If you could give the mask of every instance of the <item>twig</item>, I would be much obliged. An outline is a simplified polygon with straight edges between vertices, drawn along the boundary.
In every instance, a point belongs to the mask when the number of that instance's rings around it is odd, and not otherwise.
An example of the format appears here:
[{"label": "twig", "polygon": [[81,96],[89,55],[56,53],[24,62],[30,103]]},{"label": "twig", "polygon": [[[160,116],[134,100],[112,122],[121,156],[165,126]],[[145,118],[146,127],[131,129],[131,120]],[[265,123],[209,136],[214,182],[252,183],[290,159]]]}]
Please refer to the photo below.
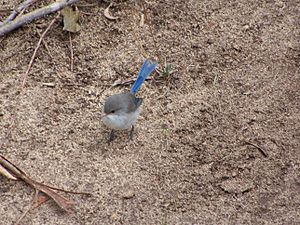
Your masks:
[{"label": "twig", "polygon": [[254,147],[257,148],[264,157],[268,157],[268,155],[265,151],[264,149],[257,145],[253,143],[246,141],[244,141],[245,143]]},{"label": "twig", "polygon": [[69,45],[70,51],[70,55],[71,53],[70,58],[70,69],[72,73],[73,71],[73,65],[74,63],[73,52],[72,39],[71,32],[67,32],[69,33],[69,37],[70,47]]},{"label": "twig", "polygon": [[[49,49],[47,42],[43,39],[42,38],[42,42],[45,47],[47,51],[49,56],[50,56],[51,59],[53,59],[53,57]],[[37,29],[37,32],[41,39],[42,34],[41,36],[41,34]]]},{"label": "twig", "polygon": [[37,51],[38,50],[43,39],[46,34],[51,27],[58,18],[60,14],[58,12],[58,15],[54,18],[46,29],[41,36],[39,40],[32,56],[30,62],[26,71],[23,78],[22,84],[22,88],[24,88],[27,77],[34,61]]},{"label": "twig", "polygon": [[51,186],[44,184],[43,185],[51,189],[67,193],[81,195],[85,195],[92,196],[92,194],[87,192],[79,192],[67,190]]},{"label": "twig", "polygon": [[31,3],[35,1],[36,0],[26,0],[26,1],[21,4],[20,4],[18,8],[12,11],[12,13],[8,16],[7,20],[6,18],[3,22],[0,22],[0,26],[1,26],[13,20],[17,15],[19,13],[28,7]]},{"label": "twig", "polygon": [[80,0],[60,0],[53,3],[51,4],[42,8],[38,9],[19,17],[14,20],[7,23],[6,23],[0,27],[0,36],[2,36],[24,25],[34,20],[55,12],[65,7],[73,4],[79,1]]},{"label": "twig", "polygon": [[15,225],[19,225],[21,221],[29,212],[33,207],[33,206],[37,199],[38,198],[39,190],[35,190],[35,193],[30,205],[27,210],[23,212],[23,213],[20,217],[15,224]]}]

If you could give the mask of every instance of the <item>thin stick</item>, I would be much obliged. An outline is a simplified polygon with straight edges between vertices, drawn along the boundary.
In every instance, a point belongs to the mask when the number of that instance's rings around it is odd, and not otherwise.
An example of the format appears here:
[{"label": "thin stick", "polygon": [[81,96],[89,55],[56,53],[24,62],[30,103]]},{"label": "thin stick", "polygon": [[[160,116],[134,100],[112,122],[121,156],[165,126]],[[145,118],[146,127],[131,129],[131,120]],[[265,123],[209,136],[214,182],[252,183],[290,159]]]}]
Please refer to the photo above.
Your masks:
[{"label": "thin stick", "polygon": [[[49,49],[47,42],[43,39],[42,38],[42,42],[47,51],[49,56],[50,56],[51,59],[53,59],[53,57]],[[41,34],[37,29],[37,32],[41,39],[42,34],[41,36]]]},{"label": "thin stick", "polygon": [[19,17],[14,20],[4,24],[5,25],[0,26],[0,36],[2,36],[24,25],[34,20],[45,16],[51,13],[53,13],[60,10],[65,7],[73,4],[79,1],[80,0],[60,0],[42,8],[38,9]]},{"label": "thin stick", "polygon": [[72,194],[85,195],[92,196],[92,194],[87,192],[79,192],[66,190],[59,188],[58,188],[51,186],[43,184],[45,186],[51,189],[63,192]]},{"label": "thin stick", "polygon": [[253,143],[246,141],[244,141],[245,143],[254,147],[257,148],[264,157],[268,157],[268,155],[265,151],[264,149],[257,145]]},{"label": "thin stick", "polygon": [[31,3],[35,1],[36,0],[26,0],[26,1],[19,5],[19,7],[17,9],[13,10],[11,14],[2,22],[0,22],[0,26],[1,26],[13,20],[17,15],[19,13],[27,8]]},{"label": "thin stick", "polygon": [[44,37],[54,23],[58,18],[60,14],[58,12],[58,15],[54,18],[46,29],[41,36],[39,40],[32,56],[30,62],[26,71],[23,78],[22,87],[21,85],[22,89],[23,89],[25,85],[26,81],[27,78],[30,70],[34,61],[36,54],[39,48]]},{"label": "thin stick", "polygon": [[20,217],[15,224],[15,225],[19,225],[21,221],[29,212],[33,207],[34,204],[38,197],[39,191],[40,190],[35,189],[35,193],[30,205],[27,210],[26,209]]},{"label": "thin stick", "polygon": [[69,32],[69,37],[70,47],[69,45],[70,51],[70,55],[71,53],[70,58],[70,69],[72,73],[73,71],[73,66],[74,62],[73,53],[72,41],[71,32]]}]

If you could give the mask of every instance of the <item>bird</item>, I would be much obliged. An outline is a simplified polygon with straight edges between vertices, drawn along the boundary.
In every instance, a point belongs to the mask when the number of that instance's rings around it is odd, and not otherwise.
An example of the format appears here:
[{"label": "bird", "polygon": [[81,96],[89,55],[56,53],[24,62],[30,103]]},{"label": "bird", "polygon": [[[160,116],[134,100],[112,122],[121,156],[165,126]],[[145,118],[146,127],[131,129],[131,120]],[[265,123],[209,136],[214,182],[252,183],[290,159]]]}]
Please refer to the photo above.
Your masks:
[{"label": "bird", "polygon": [[136,94],[146,79],[156,68],[158,64],[156,61],[150,59],[146,59],[143,64],[134,83],[129,92],[120,93],[109,96],[105,101],[102,114],[102,121],[111,131],[109,135],[108,142],[109,143],[115,138],[114,133],[115,130],[130,130],[130,141],[133,138],[134,126],[139,115],[140,111],[140,107],[144,99],[136,97]]}]

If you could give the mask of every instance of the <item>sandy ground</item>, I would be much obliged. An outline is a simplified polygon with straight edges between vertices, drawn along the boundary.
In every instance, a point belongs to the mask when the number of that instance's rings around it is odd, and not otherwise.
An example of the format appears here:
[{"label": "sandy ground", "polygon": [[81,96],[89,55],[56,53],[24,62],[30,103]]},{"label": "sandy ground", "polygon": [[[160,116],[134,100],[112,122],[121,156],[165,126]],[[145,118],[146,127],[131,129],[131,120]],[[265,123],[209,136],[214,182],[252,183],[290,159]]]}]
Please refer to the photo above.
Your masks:
[{"label": "sandy ground", "polygon": [[[76,203],[76,215],[65,214],[50,200],[27,215],[22,224],[72,225],[77,224],[254,224],[300,224],[300,143],[299,8],[299,1],[264,1],[150,0],[143,5],[137,1],[116,1],[111,10],[112,15],[120,17],[117,21],[106,20],[102,11],[109,5],[109,1],[98,1],[80,2],[82,32],[72,35],[74,55],[74,71],[70,71],[70,45],[68,33],[62,31],[61,17],[51,28],[39,50],[24,89],[20,92],[21,84],[29,62],[40,36],[55,15],[38,20],[0,39],[0,127],[1,153],[35,179],[64,189],[91,192],[93,197],[65,194]],[[141,114],[133,141],[128,141],[128,132],[118,132],[116,140],[109,146],[106,141],[109,130],[100,122],[100,110],[106,97],[111,94],[129,90],[129,86],[111,86],[117,81],[134,79],[145,57],[158,57],[162,70],[165,60],[173,66],[173,73],[165,77],[156,73],[143,86],[138,95],[144,98]],[[0,176],[0,224],[13,224],[28,207],[33,195],[33,189],[21,182],[14,182]],[[0,9],[11,8],[20,1],[0,0]],[[8,15],[9,11],[2,10],[0,14],[2,20]],[[245,140],[263,149],[265,155],[256,147],[248,145]],[[141,14],[145,14],[145,24],[140,26]],[[43,83],[53,82],[56,87],[46,87]]]}]

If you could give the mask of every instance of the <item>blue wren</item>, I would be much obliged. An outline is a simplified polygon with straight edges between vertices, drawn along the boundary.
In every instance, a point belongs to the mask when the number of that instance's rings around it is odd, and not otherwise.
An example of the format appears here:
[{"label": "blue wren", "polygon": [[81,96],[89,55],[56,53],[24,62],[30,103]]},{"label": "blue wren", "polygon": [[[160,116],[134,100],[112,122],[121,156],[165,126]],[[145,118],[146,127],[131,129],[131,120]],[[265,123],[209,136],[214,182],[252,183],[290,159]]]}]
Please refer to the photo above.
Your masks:
[{"label": "blue wren", "polygon": [[150,60],[145,60],[140,70],[137,78],[130,91],[125,93],[115,94],[107,98],[105,102],[103,111],[102,120],[104,124],[113,130],[110,133],[108,142],[111,142],[114,138],[114,130],[123,130],[130,129],[130,140],[133,136],[134,126],[139,115],[140,109],[142,102],[142,98],[136,97],[136,94],[139,89],[148,76],[154,71],[157,66],[157,62],[153,62]]}]

